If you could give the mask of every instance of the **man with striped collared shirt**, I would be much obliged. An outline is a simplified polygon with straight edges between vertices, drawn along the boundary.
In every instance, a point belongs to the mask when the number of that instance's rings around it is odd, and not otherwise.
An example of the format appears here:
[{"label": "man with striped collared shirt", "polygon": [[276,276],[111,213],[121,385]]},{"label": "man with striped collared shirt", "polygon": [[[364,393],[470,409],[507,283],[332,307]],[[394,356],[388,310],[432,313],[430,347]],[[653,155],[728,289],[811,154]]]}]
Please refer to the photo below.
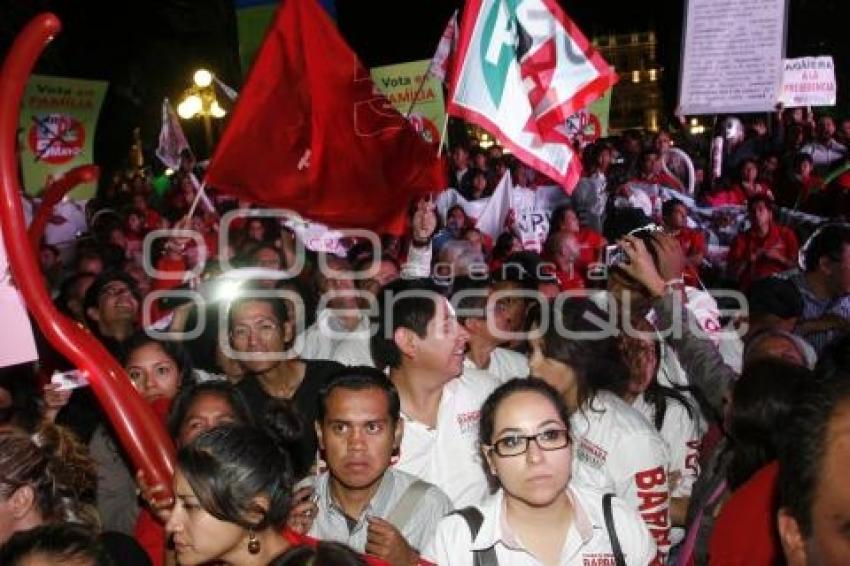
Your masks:
[{"label": "man with striped collared shirt", "polygon": [[850,331],[850,225],[828,225],[816,233],[804,248],[805,263],[804,271],[790,273],[786,277],[797,286],[803,298],[804,309],[794,332],[805,338],[815,349],[818,355],[834,340]]}]

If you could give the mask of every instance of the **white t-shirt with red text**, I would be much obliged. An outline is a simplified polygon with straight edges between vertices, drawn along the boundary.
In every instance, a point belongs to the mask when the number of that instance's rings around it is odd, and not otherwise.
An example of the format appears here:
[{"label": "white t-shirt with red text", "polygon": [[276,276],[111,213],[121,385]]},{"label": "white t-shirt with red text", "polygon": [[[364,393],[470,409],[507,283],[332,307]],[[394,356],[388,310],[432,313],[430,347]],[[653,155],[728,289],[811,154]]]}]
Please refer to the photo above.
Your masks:
[{"label": "white t-shirt with red text", "polygon": [[[493,548],[499,564],[515,566],[540,566],[541,562],[524,547],[522,542],[510,526],[505,515],[504,492],[500,490],[477,506],[484,519],[474,540],[467,522],[458,514],[449,514],[438,523],[433,543],[426,546],[422,553],[423,558],[441,566],[474,566],[475,552]],[[573,519],[567,531],[558,564],[562,566],[614,565],[615,559],[605,522],[602,502],[603,494],[593,489],[572,483],[566,489],[573,507]],[[614,526],[627,566],[646,566],[656,555],[655,545],[645,526],[632,508],[616,496],[612,501],[612,516]]]},{"label": "white t-shirt with red text", "polygon": [[[695,405],[690,407],[690,412],[681,402],[667,397],[663,421],[659,433],[669,448],[671,466],[669,471],[671,475],[680,478],[674,483],[675,487],[671,493],[671,497],[689,497],[700,472],[699,460],[701,440],[706,428]],[[633,401],[632,406],[654,424],[656,412],[655,406],[646,401],[642,393]]]},{"label": "white t-shirt with red text", "polygon": [[[525,378],[529,376],[530,372],[527,357],[517,352],[501,347],[497,347],[491,353],[489,363],[486,369],[479,369],[491,375],[501,383],[508,381],[514,378]],[[465,368],[478,369],[472,360],[467,356],[464,362]]]},{"label": "white t-shirt with red text", "polygon": [[611,392],[599,391],[595,397],[571,416],[570,425],[574,446],[572,471],[574,483],[591,487],[603,493],[615,493],[639,513],[654,539],[657,547],[657,554],[653,564],[663,564],[670,549],[670,524],[668,474],[670,467],[670,454],[666,443],[646,418],[636,410]]}]

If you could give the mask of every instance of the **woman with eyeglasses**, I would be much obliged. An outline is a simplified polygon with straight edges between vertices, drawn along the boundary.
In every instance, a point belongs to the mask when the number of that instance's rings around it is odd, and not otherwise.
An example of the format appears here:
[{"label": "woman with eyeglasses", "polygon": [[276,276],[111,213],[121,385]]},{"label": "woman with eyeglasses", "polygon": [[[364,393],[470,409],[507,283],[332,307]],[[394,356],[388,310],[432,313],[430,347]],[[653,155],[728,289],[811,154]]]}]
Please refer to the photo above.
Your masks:
[{"label": "woman with eyeglasses", "polygon": [[613,563],[620,557],[629,565],[647,565],[655,555],[655,545],[637,513],[615,496],[608,499],[610,505],[607,519],[603,493],[571,482],[572,452],[569,425],[569,413],[561,395],[543,380],[530,378],[509,380],[493,392],[482,406],[479,433],[481,451],[491,478],[498,487],[496,492],[477,506],[465,508],[447,516],[439,523],[434,541],[424,554],[429,560],[442,566],[470,566],[474,564],[547,565],[581,565],[591,563]]},{"label": "woman with eyeglasses", "polygon": [[531,351],[529,358],[530,374],[544,380],[556,389],[569,409],[571,434],[574,442],[572,472],[575,480],[605,493],[614,493],[640,514],[658,547],[657,561],[662,564],[670,548],[670,453],[665,441],[645,416],[621,399],[631,383],[631,375],[620,351],[615,337],[619,331],[618,320],[586,299],[568,299],[554,303],[549,324],[535,332],[540,337],[530,341]]}]

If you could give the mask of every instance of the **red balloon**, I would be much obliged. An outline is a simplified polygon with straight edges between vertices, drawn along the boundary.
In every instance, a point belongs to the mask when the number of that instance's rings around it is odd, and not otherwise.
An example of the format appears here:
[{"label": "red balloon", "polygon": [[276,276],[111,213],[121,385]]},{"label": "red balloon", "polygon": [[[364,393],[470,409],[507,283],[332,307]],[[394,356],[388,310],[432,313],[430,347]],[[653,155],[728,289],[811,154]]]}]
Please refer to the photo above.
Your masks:
[{"label": "red balloon", "polygon": [[27,240],[27,234],[19,195],[20,191],[17,174],[16,137],[20,104],[26,82],[39,55],[46,44],[62,27],[56,15],[45,13],[34,18],[17,37],[0,71],[0,223],[13,275],[30,311],[44,335],[56,349],[79,368],[87,372],[92,389],[135,467],[143,471],[152,483],[170,486],[173,473],[174,447],[160,419],[134,388],[124,370],[93,335],[80,324],[60,314],[55,308],[44,286],[38,263],[29,246],[11,244]]},{"label": "red balloon", "polygon": [[40,206],[28,230],[29,237],[33,250],[38,253],[42,236],[44,235],[46,225],[55,205],[59,203],[65,195],[79,184],[94,182],[99,176],[99,168],[94,165],[82,165],[67,171],[62,178],[50,184],[44,192]]}]

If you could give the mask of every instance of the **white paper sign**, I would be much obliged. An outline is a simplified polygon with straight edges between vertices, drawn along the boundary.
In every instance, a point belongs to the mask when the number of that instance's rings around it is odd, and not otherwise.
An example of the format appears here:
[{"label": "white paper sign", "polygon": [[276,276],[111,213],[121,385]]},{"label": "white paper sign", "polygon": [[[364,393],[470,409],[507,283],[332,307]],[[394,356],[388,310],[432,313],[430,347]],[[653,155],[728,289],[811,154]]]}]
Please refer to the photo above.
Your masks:
[{"label": "white paper sign", "polygon": [[829,56],[822,56],[818,57],[806,57],[786,60],[784,64],[784,70],[782,90],[780,99],[785,107],[832,106],[836,105],[836,96],[837,90],[833,58]]},{"label": "white paper sign", "polygon": [[289,219],[284,222],[284,226],[293,230],[297,238],[301,240],[306,248],[315,252],[332,254],[341,257],[345,257],[347,249],[343,244],[342,240],[346,235],[342,232],[334,230],[323,224],[301,219]]},{"label": "white paper sign", "polygon": [[688,0],[680,88],[680,112],[685,115],[694,115],[774,111],[781,89],[785,48],[786,0]]},{"label": "white paper sign", "polygon": [[37,359],[37,353],[33,333],[23,300],[17,290],[11,285],[7,258],[2,236],[0,233],[0,319],[3,325],[3,340],[0,340],[0,367],[8,366],[32,361]]}]

